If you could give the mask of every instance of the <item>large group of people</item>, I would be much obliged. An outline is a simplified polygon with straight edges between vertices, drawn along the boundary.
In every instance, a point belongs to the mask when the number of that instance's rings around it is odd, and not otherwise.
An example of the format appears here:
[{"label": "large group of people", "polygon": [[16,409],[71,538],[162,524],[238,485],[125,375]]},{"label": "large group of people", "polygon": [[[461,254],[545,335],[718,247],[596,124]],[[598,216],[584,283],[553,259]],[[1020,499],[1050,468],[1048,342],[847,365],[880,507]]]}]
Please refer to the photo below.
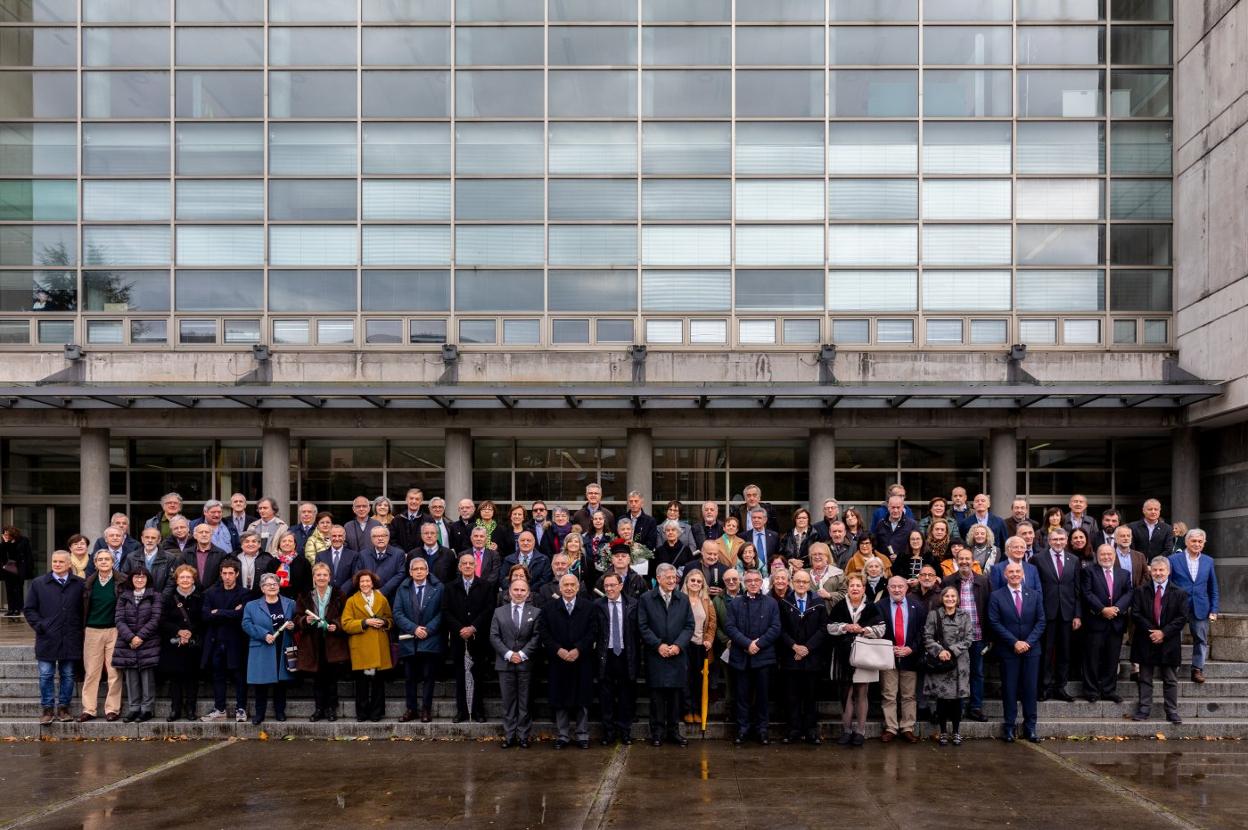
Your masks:
[{"label": "large group of people", "polygon": [[[402,505],[358,496],[346,523],[306,502],[288,524],[274,499],[210,501],[189,521],[180,495],[169,493],[135,539],[123,513],[94,542],[77,534],[51,556],[51,572],[32,579],[22,611],[35,636],[43,722],[97,719],[100,683],[106,684],[103,718],[144,721],[153,718],[158,673],[168,682],[169,720],[244,721],[255,723],[286,719],[287,688],[293,681],[311,684],[315,720],[337,720],[339,681],[353,679],[355,719],[374,723],[385,718],[386,679],[400,671],[405,680],[404,722],[433,720],[434,685],[449,660],[455,688],[455,722],[486,721],[484,699],[495,677],[502,697],[504,748],[529,746],[535,700],[542,689],[557,730],[556,748],[589,746],[591,708],[601,720],[603,742],[632,743],[639,684],[649,699],[649,741],[685,745],[684,725],[705,724],[711,702],[723,700],[738,742],[770,743],[773,724],[783,724],[782,741],[820,744],[819,701],[837,699],[842,705],[841,746],[862,747],[874,684],[883,710],[882,741],[918,742],[917,723],[928,718],[941,745],[960,745],[963,718],[984,722],[985,661],[1000,664],[1004,740],[1014,742],[1019,703],[1025,739],[1037,740],[1037,700],[1073,701],[1072,682],[1085,699],[1117,702],[1120,651],[1127,636],[1139,695],[1132,718],[1149,718],[1154,679],[1161,675],[1167,719],[1178,724],[1177,679],[1184,630],[1192,636],[1191,679],[1201,684],[1219,589],[1204,530],[1165,523],[1157,500],[1145,501],[1140,519],[1127,524],[1114,508],[1093,519],[1081,494],[1035,523],[1027,500],[1016,498],[1007,517],[993,514],[989,497],[959,488],[930,500],[920,521],[896,484],[872,513],[825,499],[818,520],[799,507],[782,534],[777,511],[752,484],[729,514],[707,501],[690,523],[680,502],[667,502],[662,518],[645,513],[643,493],[632,491],[618,516],[602,502],[602,488],[594,482],[579,507],[460,501],[452,518],[444,501],[412,487]],[[29,577],[29,548],[16,528],[4,527],[5,580]],[[201,716],[196,695],[202,679],[212,682],[212,709]],[[69,711],[76,677],[83,676],[81,713]]]}]

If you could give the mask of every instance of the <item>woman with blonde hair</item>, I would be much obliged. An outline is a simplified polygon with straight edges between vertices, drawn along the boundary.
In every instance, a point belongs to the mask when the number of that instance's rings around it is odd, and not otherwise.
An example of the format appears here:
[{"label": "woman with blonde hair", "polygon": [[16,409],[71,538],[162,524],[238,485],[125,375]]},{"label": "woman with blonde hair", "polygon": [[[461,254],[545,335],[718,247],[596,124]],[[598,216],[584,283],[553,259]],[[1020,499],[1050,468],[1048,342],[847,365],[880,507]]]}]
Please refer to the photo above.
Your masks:
[{"label": "woman with blonde hair", "polygon": [[866,593],[866,582],[862,574],[852,574],[847,579],[847,597],[842,601],[834,604],[829,612],[827,630],[833,641],[832,679],[840,684],[843,694],[842,732],[838,741],[839,745],[861,747],[865,740],[865,723],[867,715],[867,694],[870,683],[879,681],[878,671],[854,668],[850,663],[853,642],[859,637],[878,638],[884,633],[885,623],[876,605]]},{"label": "woman with blonde hair", "polygon": [[687,571],[684,577],[682,590],[689,597],[694,619],[694,631],[690,643],[689,658],[687,662],[688,677],[683,708],[686,723],[700,722],[701,699],[703,682],[702,671],[704,660],[711,657],[717,628],[717,620],[714,605],[708,593],[704,573],[699,569],[694,568]]},{"label": "woman with blonde hair", "polygon": [[304,555],[309,563],[314,563],[318,554],[331,548],[330,537],[334,521],[332,514],[324,511],[317,514],[312,532],[308,537],[304,546]]},{"label": "woman with blonde hair", "polygon": [[380,672],[390,669],[392,665],[388,631],[393,625],[392,611],[386,597],[382,594],[375,574],[368,570],[361,570],[354,575],[353,581],[356,591],[347,600],[342,611],[341,626],[348,636],[352,671],[355,675],[356,718],[358,722],[380,722],[385,715],[385,682]]},{"label": "woman with blonde hair", "polygon": [[393,505],[390,499],[384,496],[378,496],[374,501],[372,506],[373,512],[372,518],[384,526],[389,527],[394,519]]}]

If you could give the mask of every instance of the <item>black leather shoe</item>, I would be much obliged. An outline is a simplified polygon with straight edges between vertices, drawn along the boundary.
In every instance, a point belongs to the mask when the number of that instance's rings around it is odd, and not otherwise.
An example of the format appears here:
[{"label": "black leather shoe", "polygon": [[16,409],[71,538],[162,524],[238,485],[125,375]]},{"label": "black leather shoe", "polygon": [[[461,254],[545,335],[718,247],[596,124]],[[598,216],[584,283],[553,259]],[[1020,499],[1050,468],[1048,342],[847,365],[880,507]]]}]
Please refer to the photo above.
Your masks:
[{"label": "black leather shoe", "polygon": [[526,739],[522,739],[518,742],[518,746],[522,749],[529,749],[529,741]]},{"label": "black leather shoe", "polygon": [[1123,704],[1123,698],[1115,693],[1111,695],[1107,695],[1104,699],[1109,702],[1116,704]]},{"label": "black leather shoe", "polygon": [[476,723],[486,723],[488,718],[483,714],[479,714],[474,719]]},{"label": "black leather shoe", "polygon": [[765,746],[770,744],[770,740],[767,733],[761,733],[758,737],[758,744]]},{"label": "black leather shoe", "polygon": [[403,714],[399,717],[398,722],[402,723],[406,723],[416,719],[417,715],[416,711],[411,709],[406,709]]},{"label": "black leather shoe", "polygon": [[1014,730],[1008,729],[1003,732],[1002,740],[1007,743],[1015,743],[1015,737]]},{"label": "black leather shoe", "polygon": [[1036,732],[1029,732],[1026,736],[1027,740],[1032,743],[1040,743],[1040,738]]},{"label": "black leather shoe", "polygon": [[1094,704],[1099,701],[1099,697],[1095,695],[1084,695],[1083,698],[1084,701],[1090,704]]},{"label": "black leather shoe", "polygon": [[686,738],[680,735],[676,735],[669,738],[669,742],[674,744],[683,748],[687,746],[688,742]]},{"label": "black leather shoe", "polygon": [[651,738],[650,742],[653,747],[658,747],[662,746],[663,741],[659,738]]},{"label": "black leather shoe", "polygon": [[746,742],[745,736],[739,735],[733,739],[733,745],[738,747],[743,746]]},{"label": "black leather shoe", "polygon": [[326,716],[326,720],[330,722],[336,722],[337,718],[337,713],[332,709]]},{"label": "black leather shoe", "polygon": [[817,735],[809,735],[806,739],[807,743],[813,746],[818,746],[823,743],[822,739]]},{"label": "black leather shoe", "polygon": [[285,712],[276,714],[275,719],[279,722],[286,722],[287,718]]},{"label": "black leather shoe", "polygon": [[1069,703],[1074,702],[1074,697],[1064,690],[1058,690],[1053,693],[1052,697],[1058,700]]},{"label": "black leather shoe", "polygon": [[988,719],[980,709],[972,709],[967,714],[967,719],[976,722],[987,722]]},{"label": "black leather shoe", "polygon": [[1183,723],[1182,719],[1179,715],[1175,714],[1175,715],[1168,716],[1168,721],[1172,724],[1176,725],[1180,725]]},{"label": "black leather shoe", "polygon": [[139,717],[139,722],[147,722],[155,718],[154,712],[143,712]]},{"label": "black leather shoe", "polygon": [[324,714],[321,710],[317,710],[309,717],[310,722],[318,722],[324,718]]},{"label": "black leather shoe", "polygon": [[511,748],[516,745],[510,738],[506,738],[500,743],[500,748],[505,750]]},{"label": "black leather shoe", "polygon": [[557,750],[561,750],[567,747],[570,742],[566,740],[562,739],[557,739],[554,744],[554,748]]},{"label": "black leather shoe", "polygon": [[601,746],[609,746],[616,741],[615,740],[614,736],[608,734],[602,737],[599,742]]},{"label": "black leather shoe", "polygon": [[462,723],[468,719],[466,715],[460,714],[457,713],[452,719],[452,723]]},{"label": "black leather shoe", "polygon": [[428,723],[432,721],[431,710],[427,709],[422,709],[420,716],[420,721],[423,723]]},{"label": "black leather shoe", "polygon": [[590,747],[590,742],[587,740],[582,740],[577,742],[578,747],[583,750],[588,750]]},{"label": "black leather shoe", "polygon": [[181,715],[180,711],[176,710],[171,710],[169,714],[166,718],[166,722],[174,722],[180,719]]},{"label": "black leather shoe", "polygon": [[126,723],[132,723],[138,720],[139,716],[139,712],[129,712],[121,719]]},{"label": "black leather shoe", "polygon": [[631,736],[626,735],[620,738],[621,744],[625,746],[630,746],[633,744],[633,740]]}]

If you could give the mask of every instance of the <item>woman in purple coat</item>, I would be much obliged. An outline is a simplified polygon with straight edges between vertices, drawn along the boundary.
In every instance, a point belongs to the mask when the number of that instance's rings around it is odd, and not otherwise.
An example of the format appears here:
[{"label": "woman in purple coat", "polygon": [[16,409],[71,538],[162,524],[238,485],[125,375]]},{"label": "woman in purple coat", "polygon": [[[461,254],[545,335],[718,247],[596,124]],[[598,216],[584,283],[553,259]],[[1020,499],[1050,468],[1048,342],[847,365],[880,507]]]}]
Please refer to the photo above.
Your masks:
[{"label": "woman in purple coat", "polygon": [[150,578],[148,571],[140,565],[130,573],[130,587],[123,591],[118,599],[116,615],[117,640],[113,654],[113,666],[123,671],[129,708],[124,718],[124,722],[147,721],[154,717],[155,684],[155,671],[160,659],[159,625],[162,607],[162,596],[148,586]]}]

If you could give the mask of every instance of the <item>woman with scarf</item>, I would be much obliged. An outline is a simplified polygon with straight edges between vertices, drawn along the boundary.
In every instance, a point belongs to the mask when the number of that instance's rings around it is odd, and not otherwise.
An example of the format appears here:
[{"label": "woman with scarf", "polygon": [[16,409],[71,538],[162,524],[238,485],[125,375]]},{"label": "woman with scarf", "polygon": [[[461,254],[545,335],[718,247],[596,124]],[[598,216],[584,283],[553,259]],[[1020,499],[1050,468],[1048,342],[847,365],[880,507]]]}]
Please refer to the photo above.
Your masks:
[{"label": "woman with scarf", "polygon": [[319,512],[316,517],[313,530],[306,540],[304,548],[304,554],[309,564],[314,563],[318,554],[330,549],[330,536],[334,521],[332,514],[328,512]]},{"label": "woman with scarf", "polygon": [[251,722],[257,726],[265,720],[270,689],[272,693],[276,719],[280,722],[286,720],[286,682],[291,679],[287,664],[286,650],[293,642],[291,633],[294,627],[295,601],[280,595],[280,579],[276,573],[266,573],[259,576],[261,597],[247,603],[243,611],[242,628],[249,641],[247,668],[247,681],[254,693],[256,709]]},{"label": "woman with scarf", "polygon": [[[583,537],[577,533],[569,533],[565,536],[561,552],[568,556],[569,566],[568,572],[578,577],[584,585],[585,581],[584,573],[593,571],[592,565],[587,565],[585,548]],[[532,586],[536,589],[539,586]]]},{"label": "woman with scarf", "polygon": [[90,540],[80,534],[74,534],[67,539],[67,548],[70,554],[70,563],[71,573],[80,578],[85,579],[88,572],[93,569],[92,555],[90,551]]},{"label": "woman with scarf", "polygon": [[610,557],[610,550],[615,537],[606,525],[606,517],[603,511],[595,511],[592,515],[590,528],[583,535],[585,558],[593,569],[592,574],[586,574],[587,577],[592,576],[592,584],[596,585],[598,581],[603,575],[611,570]]},{"label": "woman with scarf", "polygon": [[204,629],[203,614],[203,597],[197,586],[197,573],[193,566],[184,564],[177,567],[173,575],[174,589],[164,600],[160,624],[160,636],[161,650],[159,668],[168,678],[171,705],[167,721],[172,722],[182,718],[193,721],[197,719],[197,698]]},{"label": "woman with scarf", "polygon": [[371,518],[375,520],[380,524],[389,528],[395,517],[392,502],[384,496],[379,496],[374,501],[372,506],[373,510]]},{"label": "woman with scarf", "polygon": [[507,516],[507,525],[502,534],[498,552],[501,557],[507,557],[519,551],[518,540],[521,533],[533,531],[527,520],[526,508],[520,504],[514,504],[509,508]]},{"label": "woman with scarf", "polygon": [[280,592],[282,596],[293,600],[310,589],[312,583],[311,576],[311,566],[305,555],[299,555],[296,536],[287,530],[280,535],[274,548],[273,555],[277,562],[276,574],[279,578]]},{"label": "woman with scarf", "polygon": [[809,511],[805,508],[799,508],[793,512],[793,530],[786,534],[780,541],[780,548],[787,560],[801,560],[803,568],[808,562],[808,549],[811,543],[816,540],[811,528],[811,517]]},{"label": "woman with scarf", "polygon": [[973,554],[974,560],[980,567],[981,573],[990,573],[995,564],[1000,561],[1000,550],[995,543],[992,531],[986,525],[974,524],[968,530],[967,539]]},{"label": "woman with scarf", "polygon": [[496,519],[496,507],[494,502],[490,500],[484,500],[478,505],[473,526],[485,528],[488,540],[487,547],[496,552],[500,550],[500,544],[504,531]]},{"label": "woman with scarf", "polygon": [[557,553],[563,552],[566,540],[573,536],[579,538],[579,534],[572,532],[574,527],[570,521],[570,516],[566,507],[556,506],[553,510],[549,536],[543,536],[543,544],[549,538],[549,549],[548,554],[552,556]]},{"label": "woman with scarf", "polygon": [[349,662],[350,656],[347,638],[341,627],[341,616],[345,600],[342,593],[331,584],[332,569],[324,562],[312,565],[312,585],[309,591],[300,594],[296,600],[294,640],[298,648],[297,664],[300,671],[312,677],[314,710],[310,720],[314,722],[324,719],[332,722],[337,720],[338,700],[337,685],[341,666]]},{"label": "woman with scarf", "polygon": [[147,721],[154,717],[155,690],[155,670],[160,658],[159,626],[162,606],[162,596],[148,587],[150,576],[145,567],[137,565],[129,575],[129,588],[123,591],[117,601],[116,618],[117,639],[113,653],[113,666],[122,671],[125,680],[128,711],[123,720],[128,723],[138,720]]},{"label": "woman with scarf", "polygon": [[956,561],[951,552],[951,543],[956,540],[961,543],[960,537],[952,537],[950,529],[953,522],[943,519],[931,521],[924,535],[924,539],[930,561],[937,565],[937,571],[942,578],[956,572]]},{"label": "woman with scarf", "polygon": [[355,678],[356,721],[380,722],[385,714],[385,686],[382,672],[392,667],[391,652],[388,632],[394,623],[389,603],[381,592],[375,575],[370,570],[361,570],[355,574],[353,580],[356,591],[346,600],[341,617],[342,629],[348,636],[351,665]]}]

